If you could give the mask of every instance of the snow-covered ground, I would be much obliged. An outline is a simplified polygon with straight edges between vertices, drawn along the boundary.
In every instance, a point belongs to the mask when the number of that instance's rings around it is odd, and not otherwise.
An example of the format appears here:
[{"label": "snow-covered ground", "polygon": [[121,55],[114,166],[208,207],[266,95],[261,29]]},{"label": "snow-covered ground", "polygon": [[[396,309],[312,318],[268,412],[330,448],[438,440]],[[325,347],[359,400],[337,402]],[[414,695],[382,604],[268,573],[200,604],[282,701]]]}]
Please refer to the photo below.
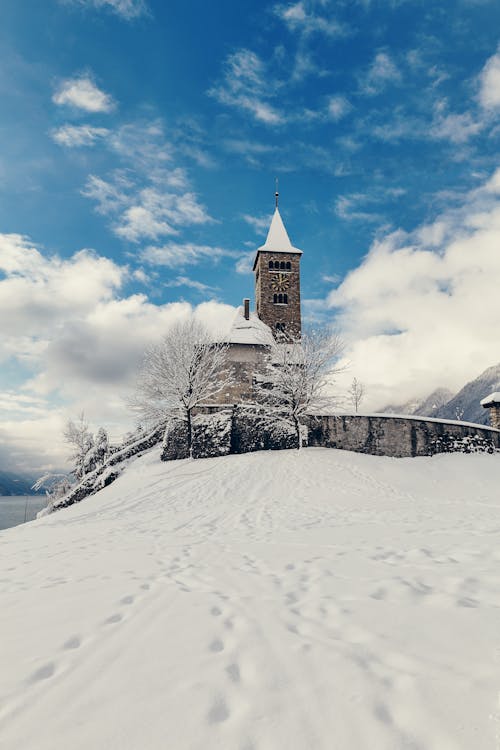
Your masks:
[{"label": "snow-covered ground", "polygon": [[1,533],[0,668],[0,745],[3,750],[331,750],[498,750],[500,745],[500,463],[499,455],[442,455],[429,459],[388,459],[325,449],[260,453],[162,465],[156,449],[131,465],[120,479],[99,494],[52,516]]}]

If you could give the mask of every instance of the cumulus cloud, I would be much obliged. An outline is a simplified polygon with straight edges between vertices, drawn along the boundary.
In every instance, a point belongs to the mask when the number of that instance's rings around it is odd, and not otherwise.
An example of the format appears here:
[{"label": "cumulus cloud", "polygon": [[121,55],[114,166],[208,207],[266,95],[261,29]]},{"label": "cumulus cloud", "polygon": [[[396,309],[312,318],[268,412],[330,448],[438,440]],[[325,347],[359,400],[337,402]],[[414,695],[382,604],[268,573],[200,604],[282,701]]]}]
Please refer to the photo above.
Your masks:
[{"label": "cumulus cloud", "polygon": [[81,125],[77,126],[69,125],[65,125],[52,131],[51,136],[55,142],[62,146],[71,148],[94,145],[97,141],[108,136],[110,132],[107,128],[95,127],[88,125]]},{"label": "cumulus cloud", "polygon": [[208,94],[223,104],[238,108],[251,114],[258,121],[267,125],[280,125],[284,120],[284,115],[269,102],[275,96],[275,85],[271,80],[264,62],[255,52],[247,49],[242,49],[235,52],[228,57],[225,63],[222,81],[209,90]]},{"label": "cumulus cloud", "polygon": [[486,109],[496,109],[500,107],[500,52],[498,52],[489,58],[481,72],[479,82],[480,82],[479,97],[480,104]]},{"label": "cumulus cloud", "polygon": [[[125,395],[133,384],[137,367],[149,342],[159,338],[174,321],[193,313],[216,334],[228,330],[235,308],[215,302],[204,303],[195,308],[184,301],[153,305],[144,294],[119,297],[130,270],[87,249],[66,258],[48,254],[24,237],[17,235],[0,235],[0,317],[3,323],[0,335],[0,362],[22,363],[22,371],[30,373],[20,380],[18,389],[7,392],[0,399],[0,447],[5,467],[36,470],[59,467],[64,463],[65,449],[60,436],[64,420],[84,409],[93,426],[103,422],[117,437],[134,422],[125,405]],[[196,281],[179,275],[174,284],[201,289]]]},{"label": "cumulus cloud", "polygon": [[360,266],[352,271],[327,299],[330,307],[338,312],[338,320],[348,342],[346,357],[352,362],[358,377],[367,383],[369,392],[368,409],[427,395],[440,385],[456,390],[487,367],[496,363],[500,317],[497,300],[500,279],[500,169],[480,188],[470,193],[461,207],[436,218],[432,225],[419,227],[411,235],[399,230],[377,240]]},{"label": "cumulus cloud", "polygon": [[100,89],[95,83],[90,76],[86,74],[72,78],[69,78],[63,81],[54,93],[52,99],[55,104],[69,106],[87,111],[93,113],[109,112],[114,108],[115,104],[111,96]]}]

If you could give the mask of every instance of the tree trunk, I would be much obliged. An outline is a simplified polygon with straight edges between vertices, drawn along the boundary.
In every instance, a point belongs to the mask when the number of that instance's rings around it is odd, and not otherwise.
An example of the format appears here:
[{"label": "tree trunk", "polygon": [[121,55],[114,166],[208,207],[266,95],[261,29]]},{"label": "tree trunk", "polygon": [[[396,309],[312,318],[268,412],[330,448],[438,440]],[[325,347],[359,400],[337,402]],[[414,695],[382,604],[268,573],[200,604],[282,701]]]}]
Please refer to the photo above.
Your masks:
[{"label": "tree trunk", "polygon": [[187,435],[188,449],[189,457],[192,458],[192,424],[191,409],[187,409]]},{"label": "tree trunk", "polygon": [[300,450],[301,448],[301,437],[300,422],[298,418],[294,416],[294,423],[297,441],[297,449]]}]

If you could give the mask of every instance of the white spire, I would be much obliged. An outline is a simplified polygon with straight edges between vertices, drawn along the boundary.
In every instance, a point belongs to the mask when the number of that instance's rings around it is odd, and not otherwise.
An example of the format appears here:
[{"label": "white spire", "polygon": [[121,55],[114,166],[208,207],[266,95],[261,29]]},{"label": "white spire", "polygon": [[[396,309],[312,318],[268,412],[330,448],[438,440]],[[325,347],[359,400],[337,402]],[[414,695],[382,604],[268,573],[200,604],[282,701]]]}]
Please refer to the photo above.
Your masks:
[{"label": "white spire", "polygon": [[302,251],[297,248],[293,247],[289,238],[288,234],[284,225],[278,208],[276,207],[269,230],[265,244],[257,249],[259,251],[293,253],[302,253]]}]

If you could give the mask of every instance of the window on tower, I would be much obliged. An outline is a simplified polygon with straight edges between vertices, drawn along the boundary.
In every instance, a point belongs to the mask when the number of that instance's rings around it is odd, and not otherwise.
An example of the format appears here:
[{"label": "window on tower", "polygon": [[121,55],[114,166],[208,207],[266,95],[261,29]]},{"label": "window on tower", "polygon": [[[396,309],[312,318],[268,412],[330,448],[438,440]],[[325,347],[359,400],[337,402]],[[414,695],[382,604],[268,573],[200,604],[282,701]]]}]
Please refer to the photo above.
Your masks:
[{"label": "window on tower", "polygon": [[274,262],[273,261],[269,261],[269,270],[273,270],[274,266]]},{"label": "window on tower", "polygon": [[276,331],[284,333],[285,331],[285,323],[279,322],[277,322],[275,326]]},{"label": "window on tower", "polygon": [[288,304],[288,296],[289,295],[285,294],[283,296],[283,302],[284,304]]},{"label": "window on tower", "polygon": [[287,269],[286,268],[286,264],[285,261],[281,261],[280,265],[280,269],[283,270]]},{"label": "window on tower", "polygon": [[291,262],[289,261],[287,262],[286,263],[286,270],[291,270]]}]

